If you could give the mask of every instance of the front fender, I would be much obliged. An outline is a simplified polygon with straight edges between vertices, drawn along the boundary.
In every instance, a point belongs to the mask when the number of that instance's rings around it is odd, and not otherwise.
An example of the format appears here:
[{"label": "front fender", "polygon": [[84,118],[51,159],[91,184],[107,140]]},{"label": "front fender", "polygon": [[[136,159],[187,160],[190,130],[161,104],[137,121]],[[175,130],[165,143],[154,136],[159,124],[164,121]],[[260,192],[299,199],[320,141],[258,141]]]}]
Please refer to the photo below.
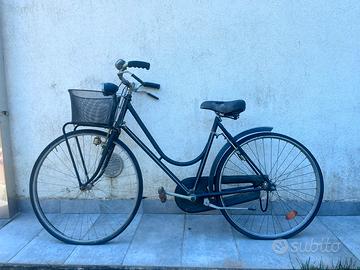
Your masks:
[{"label": "front fender", "polygon": [[[218,170],[219,164],[223,156],[226,152],[231,146],[231,145],[228,141],[220,150],[215,158],[210,171],[208,183],[209,189],[210,191],[214,191],[214,181]],[[255,128],[249,129],[238,134],[233,138],[237,141],[246,136],[254,133],[265,132],[269,132],[273,130],[273,127],[257,127]]]}]

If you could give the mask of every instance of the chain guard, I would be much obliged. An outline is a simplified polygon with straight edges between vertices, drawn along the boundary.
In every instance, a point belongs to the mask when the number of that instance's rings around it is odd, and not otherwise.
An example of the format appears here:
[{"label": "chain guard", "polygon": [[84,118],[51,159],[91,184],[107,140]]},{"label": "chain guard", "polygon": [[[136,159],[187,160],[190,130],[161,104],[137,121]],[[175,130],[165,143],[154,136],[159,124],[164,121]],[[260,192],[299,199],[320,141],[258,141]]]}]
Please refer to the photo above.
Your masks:
[{"label": "chain guard", "polygon": [[[201,198],[196,200],[195,202],[177,197],[175,197],[175,201],[178,207],[184,211],[190,213],[197,213],[212,210],[214,209],[204,205],[203,204],[204,199]],[[197,189],[195,193],[199,194],[202,193],[208,193],[208,177],[200,177]],[[195,186],[196,177],[191,177],[185,179],[181,181],[187,188],[191,189]],[[175,193],[181,194],[183,195],[187,195],[178,185],[175,189]]]},{"label": "chain guard", "polygon": [[[196,213],[208,211],[214,209],[203,204],[204,200],[203,198],[198,198],[195,202],[177,197],[175,197],[175,201],[178,207],[184,211],[190,213]],[[235,194],[227,197],[223,199],[224,206],[229,207],[240,204],[252,201],[259,199],[261,200],[260,195],[260,191],[251,192],[240,194]],[[235,178],[233,177],[229,177],[226,179],[228,184],[235,183],[245,183],[254,184],[253,177],[256,181],[255,177],[249,176],[245,177],[239,177]],[[208,177],[201,177],[195,194],[208,193]],[[187,188],[191,189],[194,187],[196,179],[195,177],[190,177],[192,178],[187,178],[181,181]],[[175,190],[175,193],[187,195],[178,185]],[[211,202],[216,205],[223,206],[216,202]]]}]

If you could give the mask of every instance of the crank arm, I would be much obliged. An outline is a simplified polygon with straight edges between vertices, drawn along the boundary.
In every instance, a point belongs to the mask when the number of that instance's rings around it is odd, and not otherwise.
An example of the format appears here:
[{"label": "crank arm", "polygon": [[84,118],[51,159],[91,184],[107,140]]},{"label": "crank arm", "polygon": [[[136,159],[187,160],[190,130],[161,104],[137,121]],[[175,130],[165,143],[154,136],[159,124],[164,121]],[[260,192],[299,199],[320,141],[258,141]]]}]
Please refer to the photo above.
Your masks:
[{"label": "crank arm", "polygon": [[243,207],[223,207],[215,205],[211,203],[210,203],[209,199],[205,198],[207,199],[204,199],[204,204],[205,206],[220,210],[247,210],[254,211],[257,209],[253,207],[247,207],[249,208]]},{"label": "crank arm", "polygon": [[177,197],[191,201],[195,201],[196,200],[196,196],[191,195],[187,196],[189,195],[184,195],[176,193],[170,192],[165,191],[165,194],[171,196]]}]

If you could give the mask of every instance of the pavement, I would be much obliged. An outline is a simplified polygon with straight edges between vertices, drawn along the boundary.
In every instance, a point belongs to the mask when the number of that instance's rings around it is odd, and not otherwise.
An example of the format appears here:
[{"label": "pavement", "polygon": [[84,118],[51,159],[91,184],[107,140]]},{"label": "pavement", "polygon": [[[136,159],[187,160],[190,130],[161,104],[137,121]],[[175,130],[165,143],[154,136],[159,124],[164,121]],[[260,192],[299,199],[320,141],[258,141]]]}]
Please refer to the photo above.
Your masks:
[{"label": "pavement", "polygon": [[132,223],[120,236],[104,245],[92,246],[80,246],[65,244],[55,239],[43,229],[33,214],[28,213],[19,215],[0,229],[0,269],[13,269],[17,268],[32,269],[85,269],[187,269],[191,268],[228,269],[299,269],[302,262],[309,261],[316,264],[322,262],[328,265],[335,264],[340,260],[349,260],[360,266],[360,216],[318,216],[309,227],[296,236],[288,240],[278,240],[272,241],[254,240],[247,238],[232,228],[221,215],[157,214],[138,214]]},{"label": "pavement", "polygon": [[0,219],[0,228],[7,224],[9,221],[9,219]]}]

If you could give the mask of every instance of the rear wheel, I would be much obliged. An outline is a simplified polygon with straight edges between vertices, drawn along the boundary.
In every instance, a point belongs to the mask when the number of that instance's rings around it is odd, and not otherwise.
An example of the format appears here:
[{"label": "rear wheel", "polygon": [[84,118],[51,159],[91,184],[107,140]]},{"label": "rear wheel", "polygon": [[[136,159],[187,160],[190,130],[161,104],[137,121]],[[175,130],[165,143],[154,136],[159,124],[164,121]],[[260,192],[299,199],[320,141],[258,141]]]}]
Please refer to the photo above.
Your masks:
[{"label": "rear wheel", "polygon": [[[267,239],[288,238],[303,230],[315,217],[320,207],[323,195],[323,178],[319,165],[308,149],[294,139],[284,135],[268,132],[252,134],[238,142],[241,147],[261,171],[264,175],[268,176],[270,183],[274,186],[274,190],[251,192],[235,195],[219,196],[220,204],[224,207],[229,206],[228,201],[247,201],[240,204],[232,204],[231,207],[243,207],[254,210],[225,209],[221,212],[235,229],[252,238],[259,239]],[[216,185],[217,191],[223,191],[229,188],[251,186],[255,189],[254,181],[249,180],[248,182],[236,183],[227,180],[231,176],[240,176],[244,177],[254,175],[254,172],[236,150],[230,148],[220,162],[220,171]]]},{"label": "rear wheel", "polygon": [[[125,144],[119,140],[115,141],[115,146],[112,156],[104,173],[94,185],[85,189],[80,187],[69,153],[64,135],[55,140],[46,147],[37,160],[32,171],[30,182],[30,198],[35,213],[43,227],[52,235],[62,241],[73,244],[100,244],[110,240],[117,236],[130,224],[138,209],[141,201],[143,188],[141,172],[138,163],[133,154]],[[107,140],[107,134],[97,130],[80,130],[67,133],[69,145],[79,172],[81,182],[83,183],[94,174],[101,156],[102,150]]]}]

